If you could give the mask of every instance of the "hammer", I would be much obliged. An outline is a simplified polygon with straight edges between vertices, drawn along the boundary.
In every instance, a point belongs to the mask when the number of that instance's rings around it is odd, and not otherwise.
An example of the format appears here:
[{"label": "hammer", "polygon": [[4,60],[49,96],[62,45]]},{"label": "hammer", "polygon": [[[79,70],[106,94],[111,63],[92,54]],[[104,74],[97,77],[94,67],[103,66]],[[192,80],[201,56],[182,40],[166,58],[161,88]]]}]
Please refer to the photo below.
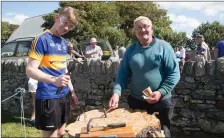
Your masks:
[{"label": "hammer", "polygon": [[[75,67],[74,63],[76,62],[72,61],[73,62],[69,64],[67,68],[68,70],[68,72],[64,75],[70,75],[71,73],[71,71],[73,71]],[[56,90],[56,94],[58,94],[62,91],[63,87],[58,87],[57,92]]]}]

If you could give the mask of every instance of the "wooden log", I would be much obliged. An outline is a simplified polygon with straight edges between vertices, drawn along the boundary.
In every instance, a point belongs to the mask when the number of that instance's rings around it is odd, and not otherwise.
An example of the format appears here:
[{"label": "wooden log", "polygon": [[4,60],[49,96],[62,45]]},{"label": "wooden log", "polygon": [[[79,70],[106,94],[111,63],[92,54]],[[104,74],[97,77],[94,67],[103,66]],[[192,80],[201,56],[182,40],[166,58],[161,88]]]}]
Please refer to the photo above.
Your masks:
[{"label": "wooden log", "polygon": [[[127,126],[128,127],[132,126],[132,130],[128,131],[133,131],[135,136],[138,137],[164,137],[164,135],[161,130],[160,123],[159,119],[154,115],[147,114],[147,112],[143,110],[136,110],[120,108],[111,111],[107,114],[107,118],[101,118],[93,119],[90,124],[94,127],[100,127],[105,126],[108,124],[125,122]],[[92,110],[84,113],[80,115],[74,123],[69,124],[66,128],[66,130],[70,136],[74,136],[75,137],[80,136],[81,132],[83,129],[87,129],[87,124],[88,122],[91,118],[100,117],[104,114],[104,110],[103,109],[101,110]],[[122,128],[115,128],[118,129],[122,132]]]}]

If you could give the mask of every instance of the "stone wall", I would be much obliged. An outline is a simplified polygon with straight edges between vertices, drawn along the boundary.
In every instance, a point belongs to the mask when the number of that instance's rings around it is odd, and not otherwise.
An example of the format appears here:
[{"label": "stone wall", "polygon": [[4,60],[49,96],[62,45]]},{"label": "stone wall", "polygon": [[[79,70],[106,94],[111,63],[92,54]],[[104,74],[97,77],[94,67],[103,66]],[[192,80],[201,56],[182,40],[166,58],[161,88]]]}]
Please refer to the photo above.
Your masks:
[{"label": "stone wall", "polygon": [[[172,123],[172,131],[184,132],[187,134],[196,134],[200,135],[208,133],[224,136],[224,58],[220,58],[216,61],[210,61],[204,66],[201,64],[194,61],[186,62],[181,79],[173,92],[175,107]],[[73,111],[73,115],[77,116],[83,112],[94,109],[99,109],[107,106],[108,101],[112,93],[112,89],[116,74],[117,69],[121,61],[113,60],[101,61],[85,60],[83,65],[75,62],[70,62],[72,69],[72,82],[74,85],[79,101],[78,107]],[[23,59],[9,60],[2,60],[1,66],[2,76],[1,84],[2,88],[2,100],[14,94],[14,90],[18,87],[26,87],[25,63]],[[20,112],[20,103],[18,96],[2,103],[2,110],[6,110],[12,112]],[[30,93],[24,93],[24,105],[25,113],[31,113],[31,97]],[[129,90],[125,90],[127,91],[121,98],[120,103],[120,107],[128,107],[126,99]]]}]

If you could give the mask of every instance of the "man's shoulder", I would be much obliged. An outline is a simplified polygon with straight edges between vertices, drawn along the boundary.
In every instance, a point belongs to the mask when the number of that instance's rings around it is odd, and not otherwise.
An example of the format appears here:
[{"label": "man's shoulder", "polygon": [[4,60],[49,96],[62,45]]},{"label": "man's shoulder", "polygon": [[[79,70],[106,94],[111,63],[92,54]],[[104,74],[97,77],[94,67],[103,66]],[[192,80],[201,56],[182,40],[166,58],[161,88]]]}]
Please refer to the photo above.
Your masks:
[{"label": "man's shoulder", "polygon": [[156,45],[160,47],[160,48],[167,49],[173,49],[170,43],[164,40],[157,38],[156,39]]},{"label": "man's shoulder", "polygon": [[101,47],[97,45],[95,46],[99,49],[101,49]]}]

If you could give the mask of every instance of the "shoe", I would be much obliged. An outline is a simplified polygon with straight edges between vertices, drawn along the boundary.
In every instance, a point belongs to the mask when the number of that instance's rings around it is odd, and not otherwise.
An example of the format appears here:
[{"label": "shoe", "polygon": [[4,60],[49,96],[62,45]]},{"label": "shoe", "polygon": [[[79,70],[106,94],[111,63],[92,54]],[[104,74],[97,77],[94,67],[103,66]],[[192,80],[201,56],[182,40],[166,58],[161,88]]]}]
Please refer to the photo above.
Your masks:
[{"label": "shoe", "polygon": [[36,126],[35,125],[35,119],[31,120],[30,120],[27,124],[32,127]]}]

